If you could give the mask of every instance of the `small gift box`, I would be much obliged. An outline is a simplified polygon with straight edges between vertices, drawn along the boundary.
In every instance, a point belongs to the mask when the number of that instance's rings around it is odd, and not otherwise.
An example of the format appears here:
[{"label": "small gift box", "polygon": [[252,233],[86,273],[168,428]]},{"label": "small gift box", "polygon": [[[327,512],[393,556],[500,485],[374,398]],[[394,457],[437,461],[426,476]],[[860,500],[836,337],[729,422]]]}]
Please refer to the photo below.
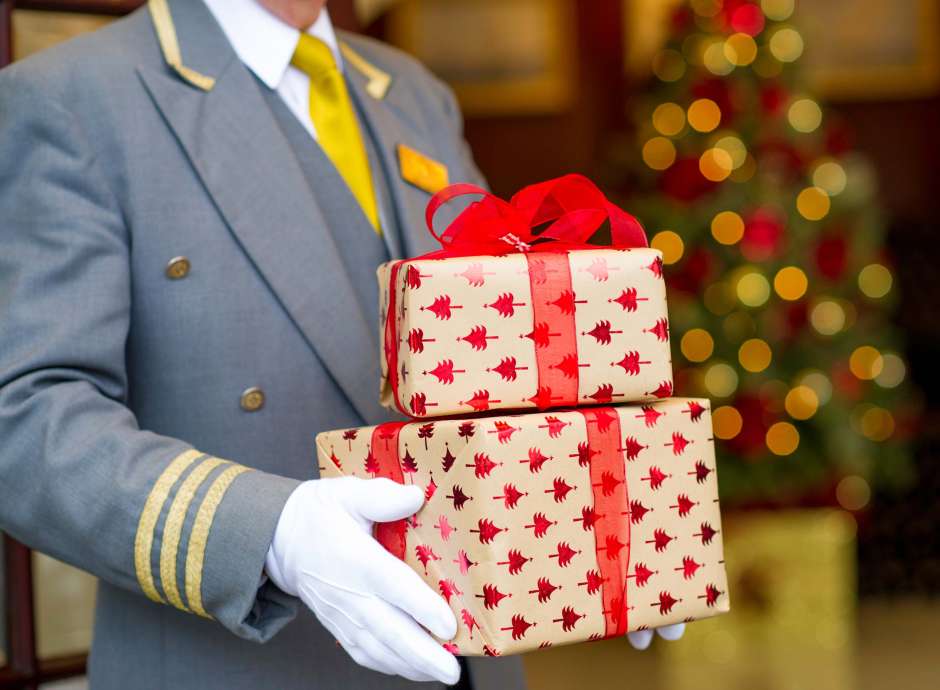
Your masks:
[{"label": "small gift box", "polygon": [[[569,176],[521,190],[509,204],[470,185],[453,185],[434,197],[428,207],[429,228],[436,209],[460,194],[484,194],[482,200],[470,205],[438,238],[444,249],[419,258],[383,264],[378,270],[382,335],[382,404],[417,419],[501,409],[546,408],[652,400],[672,395],[672,374],[667,311],[660,252],[647,248],[645,234],[635,219],[606,200],[592,183],[580,176]],[[611,242],[607,248],[585,243],[606,220],[610,222]]]},{"label": "small gift box", "polygon": [[711,616],[729,610],[709,404],[704,400],[674,398],[643,406],[588,407],[575,410],[488,417],[388,423],[373,427],[322,432],[316,439],[321,476],[385,477],[423,487],[427,502],[412,519],[376,525],[376,539],[419,573],[432,588],[446,598],[461,623],[455,640],[442,641],[451,652],[464,655],[497,655],[614,636],[630,631]]}]

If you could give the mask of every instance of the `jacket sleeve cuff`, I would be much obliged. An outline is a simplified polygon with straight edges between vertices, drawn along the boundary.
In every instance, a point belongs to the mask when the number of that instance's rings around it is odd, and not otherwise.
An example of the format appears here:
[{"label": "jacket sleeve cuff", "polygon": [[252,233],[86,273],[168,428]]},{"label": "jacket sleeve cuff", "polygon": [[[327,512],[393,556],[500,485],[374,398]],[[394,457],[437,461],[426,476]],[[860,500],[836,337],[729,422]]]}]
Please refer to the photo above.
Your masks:
[{"label": "jacket sleeve cuff", "polygon": [[[203,502],[217,506],[205,537],[205,555],[200,586],[204,611],[194,611],[215,619],[236,635],[252,641],[265,642],[294,618],[300,605],[299,600],[284,593],[263,575],[265,560],[282,510],[287,499],[301,482],[234,465],[228,470],[229,475],[221,474]],[[195,532],[192,538],[200,539]]]}]

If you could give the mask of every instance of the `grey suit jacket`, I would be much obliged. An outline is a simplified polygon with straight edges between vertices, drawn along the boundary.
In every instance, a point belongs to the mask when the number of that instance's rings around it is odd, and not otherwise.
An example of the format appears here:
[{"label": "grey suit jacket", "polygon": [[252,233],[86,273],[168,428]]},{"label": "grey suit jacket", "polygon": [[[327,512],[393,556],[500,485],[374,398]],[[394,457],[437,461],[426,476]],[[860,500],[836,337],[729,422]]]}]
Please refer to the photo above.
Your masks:
[{"label": "grey suit jacket", "polygon": [[[394,688],[410,684],[355,667],[299,602],[261,580],[263,563],[283,502],[299,481],[317,476],[313,439],[319,430],[370,423],[387,417],[378,404],[377,330],[354,295],[357,281],[375,281],[371,270],[352,276],[339,259],[342,228],[329,225],[260,89],[200,0],[154,0],[150,8],[0,72],[0,527],[32,546],[96,574],[101,580],[90,674],[94,688]],[[450,92],[417,63],[397,51],[361,37],[342,35],[349,81],[388,191],[382,216],[390,256],[431,249],[422,221],[428,193],[401,179],[396,149],[402,143],[447,166],[451,181],[481,182],[463,141],[460,115]],[[493,677],[479,687],[521,685],[518,668],[480,667]]]}]

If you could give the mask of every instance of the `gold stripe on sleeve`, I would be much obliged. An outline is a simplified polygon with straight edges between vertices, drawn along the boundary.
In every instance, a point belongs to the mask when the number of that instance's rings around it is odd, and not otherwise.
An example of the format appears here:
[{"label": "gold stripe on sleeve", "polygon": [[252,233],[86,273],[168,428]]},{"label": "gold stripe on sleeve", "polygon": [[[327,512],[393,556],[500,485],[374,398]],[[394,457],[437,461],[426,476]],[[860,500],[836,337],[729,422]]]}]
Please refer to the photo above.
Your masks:
[{"label": "gold stripe on sleeve", "polygon": [[141,589],[148,598],[159,603],[166,603],[156,590],[151,565],[151,555],[155,528],[161,511],[173,486],[185,470],[198,458],[205,454],[191,448],[177,456],[163,471],[153,486],[147,498],[139,520],[135,537],[134,556],[136,576]]},{"label": "gold stripe on sleeve", "polygon": [[164,593],[169,603],[181,610],[188,610],[181,599],[177,582],[177,560],[183,525],[188,510],[199,488],[211,472],[226,461],[213,457],[204,460],[196,466],[183,482],[173,499],[164,524],[160,555],[160,579]]},{"label": "gold stripe on sleeve", "polygon": [[206,547],[212,524],[219,505],[231,484],[240,474],[249,471],[249,468],[239,465],[232,465],[219,474],[208,490],[198,511],[189,538],[185,570],[185,588],[187,600],[192,612],[203,617],[210,618],[203,605],[201,591]]}]

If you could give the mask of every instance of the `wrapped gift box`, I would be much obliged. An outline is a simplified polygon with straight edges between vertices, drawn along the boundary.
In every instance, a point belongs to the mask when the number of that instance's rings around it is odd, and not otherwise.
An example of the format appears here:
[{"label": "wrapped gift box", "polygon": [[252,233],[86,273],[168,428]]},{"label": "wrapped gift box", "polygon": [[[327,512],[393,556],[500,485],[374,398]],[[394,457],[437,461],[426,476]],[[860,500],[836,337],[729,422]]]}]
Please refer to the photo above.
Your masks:
[{"label": "wrapped gift box", "polygon": [[376,538],[417,572],[448,600],[460,622],[456,639],[442,642],[454,653],[469,655],[518,653],[535,648],[622,635],[627,631],[711,616],[729,610],[709,402],[674,398],[642,406],[590,407],[565,411],[400,423],[320,433],[316,438],[321,476],[385,477],[423,487],[427,502],[412,519],[376,525]]},{"label": "wrapped gift box", "polygon": [[668,397],[672,392],[672,374],[666,301],[661,254],[649,248],[516,253],[507,255],[413,260],[383,264],[378,271],[383,331],[382,404],[416,418],[483,412],[487,410],[560,407],[590,404],[612,404]]}]

